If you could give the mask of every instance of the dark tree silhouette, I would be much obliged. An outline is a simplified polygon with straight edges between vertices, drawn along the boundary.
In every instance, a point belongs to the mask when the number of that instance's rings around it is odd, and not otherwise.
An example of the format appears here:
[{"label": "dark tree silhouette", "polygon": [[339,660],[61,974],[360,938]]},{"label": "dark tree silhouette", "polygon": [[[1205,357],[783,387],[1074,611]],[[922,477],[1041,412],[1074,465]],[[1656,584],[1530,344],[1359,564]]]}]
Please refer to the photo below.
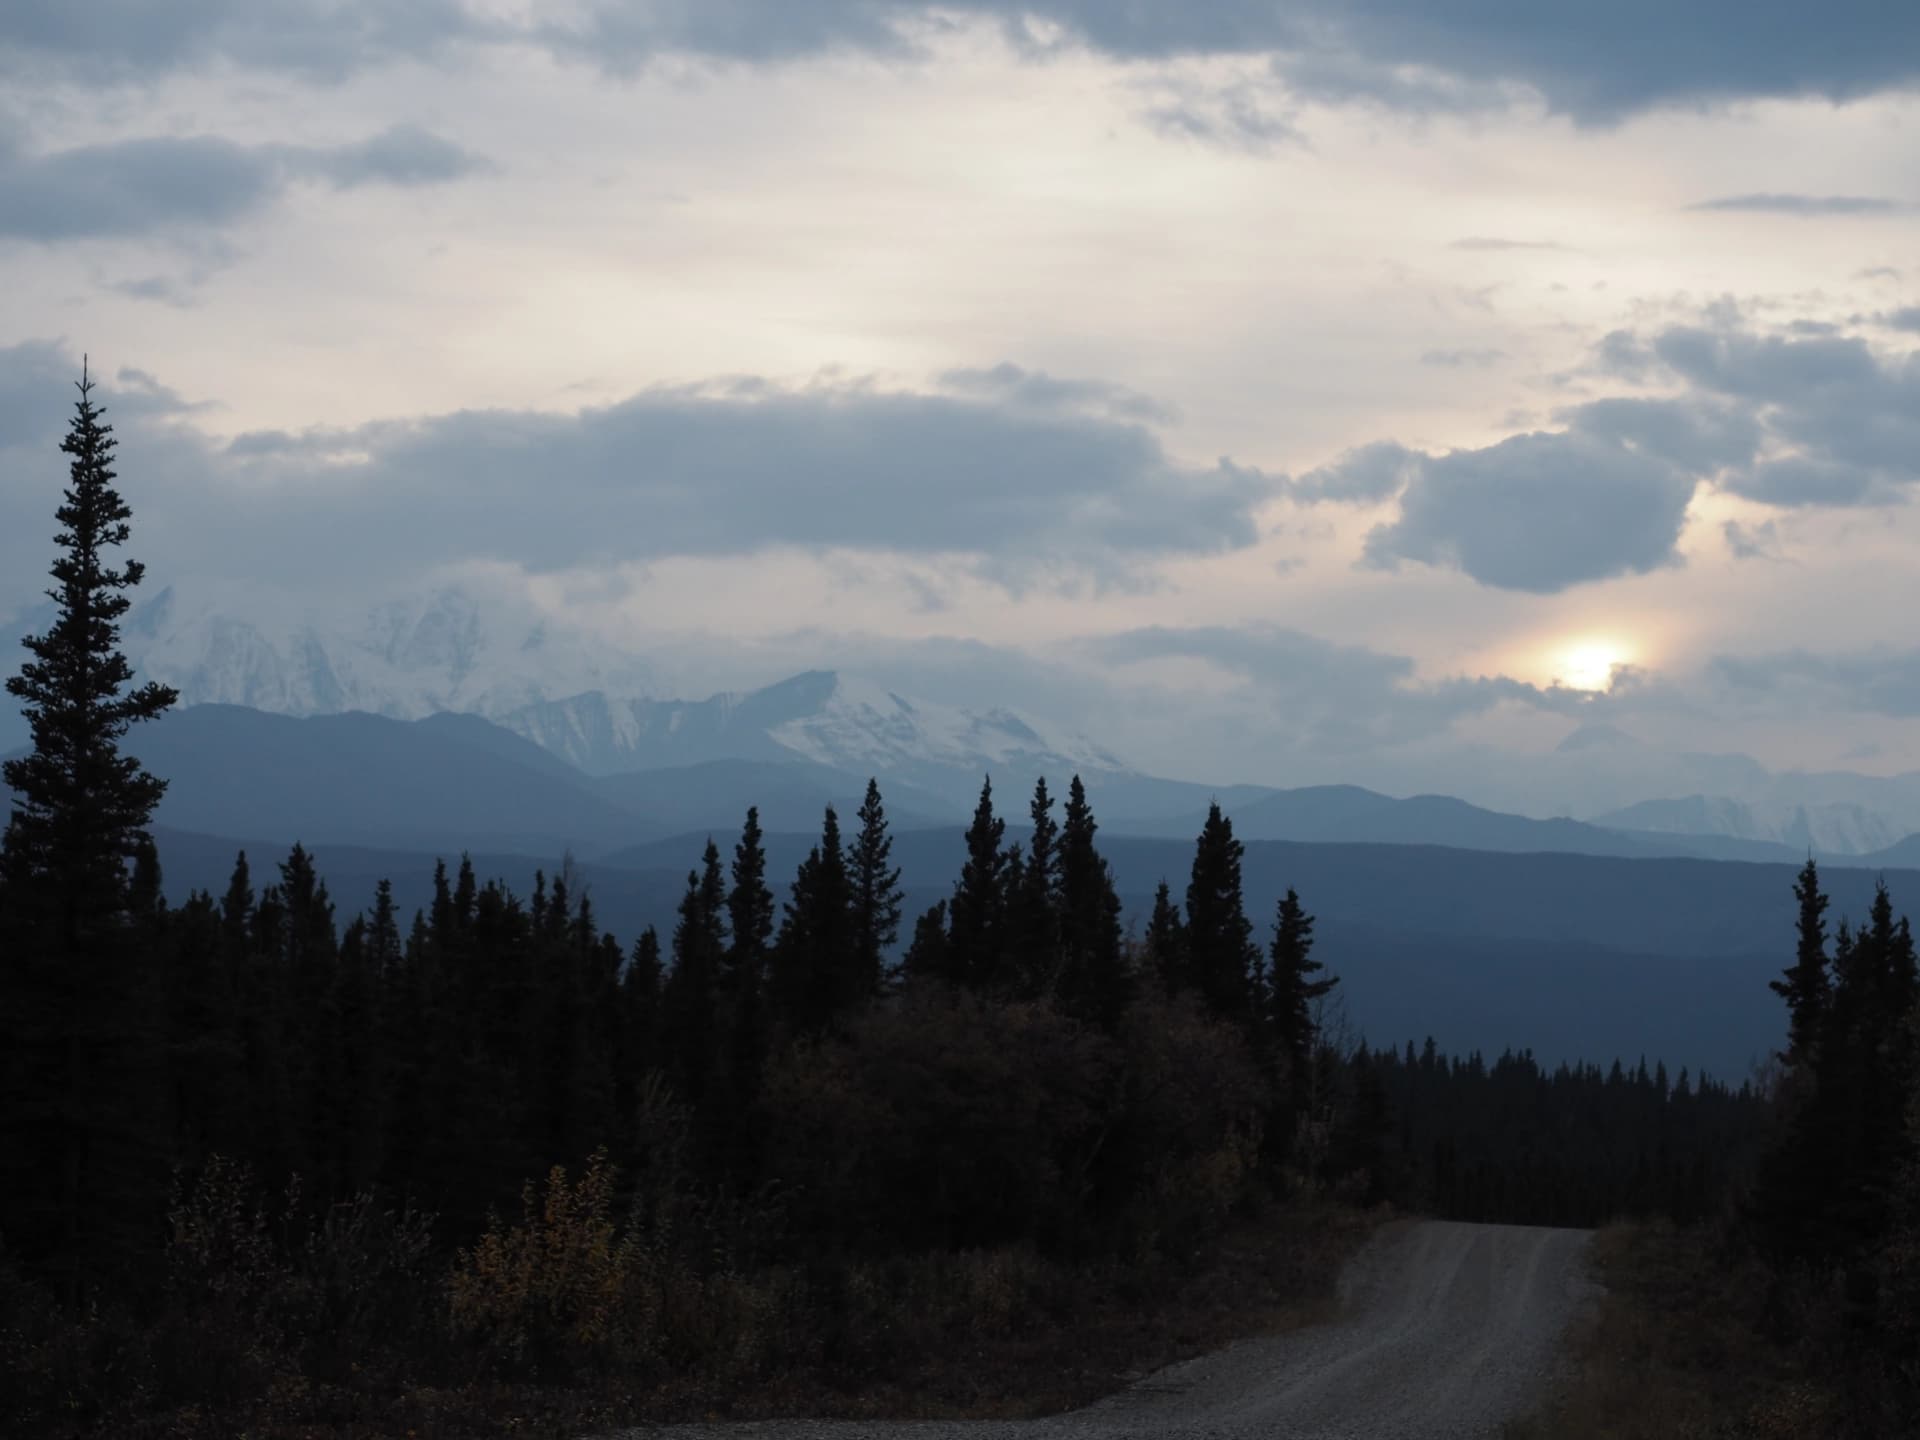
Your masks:
[{"label": "dark tree silhouette", "polygon": [[1130,1000],[1133,988],[1123,944],[1120,903],[1109,868],[1094,845],[1098,827],[1079,776],[1072,779],[1060,840],[1059,879],[1060,933],[1059,997],[1067,1012],[1110,1028],[1117,1025]]},{"label": "dark tree silhouette", "polygon": [[1186,945],[1175,988],[1192,990],[1215,1015],[1251,1025],[1256,1015],[1255,981],[1261,957],[1252,940],[1252,925],[1245,914],[1242,887],[1243,847],[1217,802],[1212,804],[1197,843],[1186,900]]},{"label": "dark tree silhouette", "polygon": [[1810,1063],[1814,1046],[1824,1024],[1830,997],[1825,916],[1830,901],[1820,890],[1817,865],[1810,855],[1795,882],[1794,893],[1798,906],[1796,954],[1794,964],[1784,972],[1783,978],[1770,982],[1771,989],[1786,1001],[1789,1011],[1789,1042],[1784,1058],[1789,1066],[1799,1070]]},{"label": "dark tree silhouette", "polygon": [[878,782],[870,778],[857,817],[860,826],[847,850],[846,863],[850,887],[852,935],[860,988],[868,995],[879,994],[885,985],[886,956],[898,940],[901,917],[901,869],[891,864],[892,843]]},{"label": "dark tree silhouette", "polygon": [[[161,715],[178,697],[154,682],[134,688],[132,669],[119,648],[119,626],[144,571],[137,559],[112,565],[109,554],[130,539],[130,509],[115,487],[114,439],[83,367],[74,416],[61,448],[69,458],[69,480],[58,509],[50,628],[23,641],[29,658],[5,686],[28,720],[32,748],[0,770],[15,799],[0,848],[0,1147],[35,1183],[9,1184],[0,1198],[0,1230],[30,1261],[57,1256],[69,1294],[81,1284],[81,1256],[137,1253],[148,1201],[165,1180],[165,1086],[155,1084],[163,1059],[161,978],[141,950],[140,934],[156,935],[159,875],[145,829],[166,785],[119,748],[131,725]],[[144,855],[137,896],[145,916],[135,922],[128,864]]]},{"label": "dark tree silhouette", "polygon": [[996,993],[1007,988],[1012,978],[1007,972],[1005,949],[1007,900],[1006,874],[1009,857],[1004,847],[1005,821],[994,812],[990,777],[984,782],[973,820],[966,834],[967,855],[949,907],[948,977],[953,983],[984,993]]}]

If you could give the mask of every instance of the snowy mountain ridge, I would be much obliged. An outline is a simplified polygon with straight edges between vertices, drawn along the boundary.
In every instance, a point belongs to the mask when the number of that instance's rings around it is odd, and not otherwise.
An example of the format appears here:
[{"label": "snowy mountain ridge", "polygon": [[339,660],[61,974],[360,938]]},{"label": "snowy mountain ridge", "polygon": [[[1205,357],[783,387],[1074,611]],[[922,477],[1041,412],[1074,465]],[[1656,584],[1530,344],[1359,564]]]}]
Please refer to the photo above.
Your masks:
[{"label": "snowy mountain ridge", "polygon": [[[445,712],[476,714],[523,736],[588,773],[601,775],[721,760],[806,761],[853,773],[914,780],[948,796],[976,790],[988,770],[1011,786],[1043,774],[1062,782],[1069,773],[1130,774],[1125,762],[1083,737],[1053,739],[1032,721],[1002,707],[980,711],[903,696],[873,681],[824,670],[808,671],[765,687],[692,701],[658,698],[661,672],[650,662],[511,600],[483,599],[454,586],[380,602],[355,619],[325,621],[250,593],[166,588],[135,607],[123,626],[123,647],[141,676],[177,687],[183,705],[223,704],[300,717],[362,711],[403,721]],[[45,618],[36,612],[18,618],[7,630],[34,630]]]}]

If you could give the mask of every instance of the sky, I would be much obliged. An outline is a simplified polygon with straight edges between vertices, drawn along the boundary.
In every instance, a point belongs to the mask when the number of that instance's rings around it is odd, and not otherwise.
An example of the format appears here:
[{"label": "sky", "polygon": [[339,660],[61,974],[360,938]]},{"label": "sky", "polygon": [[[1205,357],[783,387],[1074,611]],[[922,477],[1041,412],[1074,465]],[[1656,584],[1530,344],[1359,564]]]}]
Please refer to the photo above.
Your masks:
[{"label": "sky", "polygon": [[1208,779],[1444,786],[1469,756],[1536,755],[1597,724],[1668,750],[1750,753],[1773,768],[1920,769],[1920,581],[1912,498],[1920,465],[1920,7],[1874,0],[1555,4],[1511,0],[1035,0],[925,6],[886,0],[9,0],[0,23],[0,616],[33,603],[46,559],[70,382],[86,353],[117,428],[140,554],[157,582],[210,584],[316,618],[453,582],[580,627],[690,694],[767,682],[808,664],[862,669],[931,696],[1055,715],[1150,770]]}]

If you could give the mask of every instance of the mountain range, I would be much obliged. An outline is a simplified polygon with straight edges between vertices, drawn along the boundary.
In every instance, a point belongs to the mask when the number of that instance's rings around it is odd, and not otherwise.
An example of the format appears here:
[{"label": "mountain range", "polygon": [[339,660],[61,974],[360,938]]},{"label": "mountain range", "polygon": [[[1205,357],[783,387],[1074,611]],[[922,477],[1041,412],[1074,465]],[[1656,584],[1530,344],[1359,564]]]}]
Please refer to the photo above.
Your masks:
[{"label": "mountain range", "polygon": [[[1144,834],[1191,835],[1209,799],[1218,796],[1251,838],[1383,841],[1577,853],[1686,854],[1761,861],[1812,852],[1852,864],[1890,863],[1920,827],[1920,775],[1873,777],[1842,772],[1774,774],[1744,755],[1670,755],[1604,724],[1577,729],[1549,756],[1497,756],[1472,790],[1489,805],[1425,794],[1402,800],[1345,786],[1283,791],[1259,785],[1206,786],[1142,775],[1098,742],[994,703],[970,709],[925,701],[861,676],[812,669],[756,690],[693,700],[659,698],[662,674],[645,660],[512,601],[450,585],[373,605],[351,623],[327,623],[231,593],[163,589],[136,607],[124,626],[125,647],[142,675],[177,686],[187,706],[230,706],[295,718],[365,714],[404,722],[457,713],[493,723],[464,737],[526,764],[534,748],[564,764],[571,782],[652,771],[654,782],[625,782],[626,801],[600,796],[616,813],[632,818],[634,793],[648,792],[648,834],[732,822],[746,796],[743,766],[788,767],[757,772],[760,793],[803,808],[875,774],[908,810],[932,821],[970,808],[987,773],[1004,796],[1078,773],[1089,783],[1108,829]],[[552,809],[529,831],[504,811],[468,843],[554,835]],[[584,850],[609,842],[615,831],[605,815],[561,826]],[[0,753],[26,742],[18,712],[0,706]],[[43,609],[0,627],[0,651],[46,619]],[[354,835],[393,837],[392,826],[367,819]],[[505,750],[494,729],[532,744]]]}]

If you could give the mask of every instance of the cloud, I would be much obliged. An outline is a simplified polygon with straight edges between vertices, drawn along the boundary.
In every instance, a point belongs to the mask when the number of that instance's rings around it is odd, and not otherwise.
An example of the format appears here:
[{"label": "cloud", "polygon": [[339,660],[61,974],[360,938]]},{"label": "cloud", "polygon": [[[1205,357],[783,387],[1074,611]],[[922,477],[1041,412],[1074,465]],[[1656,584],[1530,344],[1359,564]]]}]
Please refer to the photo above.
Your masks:
[{"label": "cloud", "polygon": [[1709,476],[1726,469],[1751,463],[1760,446],[1764,431],[1753,413],[1741,407],[1694,400],[1671,400],[1636,397],[1610,397],[1572,408],[1561,415],[1573,431],[1617,443],[1640,454],[1660,459],[1693,476]]},{"label": "cloud", "polygon": [[1179,94],[1151,105],[1145,113],[1146,123],[1163,136],[1202,142],[1255,153],[1264,152],[1279,144],[1303,142],[1304,136],[1291,111],[1276,103],[1272,88],[1240,82],[1220,87],[1183,86]]},{"label": "cloud", "polygon": [[335,82],[371,65],[430,56],[456,40],[503,37],[509,32],[477,19],[460,0],[183,0],[87,0],[10,0],[0,11],[0,66],[37,73],[53,68],[99,79],[136,78],[223,61]]},{"label": "cloud", "polygon": [[1406,560],[1458,569],[1486,586],[1535,593],[1553,593],[1584,583],[1678,564],[1676,545],[1696,482],[1663,459],[1582,433],[1537,433],[1515,436],[1487,448],[1420,457],[1413,480],[1402,494],[1399,518],[1369,532],[1363,562],[1390,571]]},{"label": "cloud", "polygon": [[1444,732],[1460,719],[1512,702],[1557,713],[1577,713],[1590,705],[1589,696],[1555,687],[1545,689],[1504,676],[1453,677],[1430,683],[1418,681],[1412,659],[1359,646],[1338,644],[1285,626],[1253,624],[1182,627],[1148,627],[1084,639],[1074,647],[1104,667],[1127,667],[1168,659],[1201,661],[1243,681],[1265,732],[1284,734],[1291,748],[1341,753],[1420,740]]},{"label": "cloud", "polygon": [[1419,361],[1424,365],[1442,368],[1465,369],[1482,369],[1490,367],[1506,357],[1507,352],[1496,348],[1464,348],[1460,349],[1436,349],[1423,352]]},{"label": "cloud", "polygon": [[1684,6],[1641,0],[1605,5],[1530,5],[1501,0],[1197,0],[1177,5],[1114,4],[1111,0],[838,0],[704,0],[698,4],[632,0],[581,0],[553,17],[553,7],[528,7],[533,18],[516,23],[452,0],[99,0],[11,0],[0,12],[0,65],[35,73],[51,68],[96,75],[139,75],[224,61],[336,80],[368,66],[434,56],[459,43],[531,44],[617,72],[630,72],[663,53],[682,53],[747,63],[779,62],[848,49],[901,58],[923,54],[919,42],[955,19],[990,22],[1030,52],[1077,44],[1124,61],[1162,61],[1187,56],[1273,56],[1278,72],[1297,93],[1422,110],[1491,104],[1517,86],[1537,93],[1555,111],[1603,124],[1652,108],[1760,98],[1818,97],[1837,102],[1913,85],[1920,76],[1920,9],[1876,0],[1837,0],[1820,7],[1703,0]]},{"label": "cloud", "polygon": [[1288,483],[1285,491],[1299,503],[1314,504],[1325,502],[1367,505],[1383,503],[1401,493],[1416,476],[1422,456],[1394,442],[1382,441],[1347,451],[1329,465],[1312,470]]},{"label": "cloud", "polygon": [[411,186],[438,183],[472,173],[485,164],[477,156],[425,131],[404,125],[354,144],[335,147],[245,146],[217,137],[145,138],[30,155],[0,143],[0,236],[46,242],[85,237],[124,237],[178,229],[201,230],[225,226],[267,207],[296,179],[321,179],[342,190],[377,183]]},{"label": "cloud", "polygon": [[[1135,423],[1005,398],[881,391],[859,383],[793,388],[753,379],[641,393],[617,404],[572,414],[483,409],[312,433],[253,432],[216,445],[147,387],[122,386],[108,401],[144,421],[122,427],[124,469],[138,477],[142,543],[184,573],[247,571],[272,554],[277,567],[323,576],[345,554],[372,580],[485,558],[547,572],[676,556],[737,556],[781,547],[963,557],[1008,586],[1068,575],[1126,582],[1165,558],[1247,548],[1259,538],[1254,513],[1278,483],[1227,462],[1196,470],[1172,462],[1151,430]],[[25,484],[26,474],[53,475],[65,405],[59,387],[78,367],[55,346],[0,351],[0,446],[24,446],[0,499],[0,528],[40,543],[50,491]],[[18,378],[21,404],[9,405],[9,376]]]},{"label": "cloud", "polygon": [[1920,650],[1881,649],[1848,653],[1815,652],[1797,649],[1768,654],[1714,657],[1708,668],[1709,676],[1742,698],[1762,697],[1798,703],[1817,713],[1835,711],[1906,719],[1920,716]]},{"label": "cloud", "polygon": [[1739,560],[1778,560],[1782,558],[1776,524],[1772,519],[1753,525],[1747,525],[1735,520],[1727,520],[1723,526],[1723,534],[1730,552]]},{"label": "cloud", "polygon": [[491,163],[453,142],[417,126],[397,125],[358,143],[326,148],[281,147],[275,152],[292,173],[322,177],[343,190],[373,184],[415,187],[446,183],[490,170]]},{"label": "cloud", "polygon": [[1129,387],[1097,380],[1060,378],[1005,362],[991,367],[949,369],[939,377],[944,386],[962,393],[993,399],[1039,411],[1088,414],[1144,423],[1171,423],[1179,419],[1177,408]]},{"label": "cloud", "polygon": [[1752,193],[1714,198],[1686,207],[1693,211],[1776,214],[1803,217],[1879,217],[1911,214],[1915,208],[1911,203],[1884,197],[1854,196],[1819,196],[1773,193]]},{"label": "cloud", "polygon": [[1916,333],[1920,333],[1920,306],[1905,306],[1879,317],[1881,323],[1895,330]]}]

